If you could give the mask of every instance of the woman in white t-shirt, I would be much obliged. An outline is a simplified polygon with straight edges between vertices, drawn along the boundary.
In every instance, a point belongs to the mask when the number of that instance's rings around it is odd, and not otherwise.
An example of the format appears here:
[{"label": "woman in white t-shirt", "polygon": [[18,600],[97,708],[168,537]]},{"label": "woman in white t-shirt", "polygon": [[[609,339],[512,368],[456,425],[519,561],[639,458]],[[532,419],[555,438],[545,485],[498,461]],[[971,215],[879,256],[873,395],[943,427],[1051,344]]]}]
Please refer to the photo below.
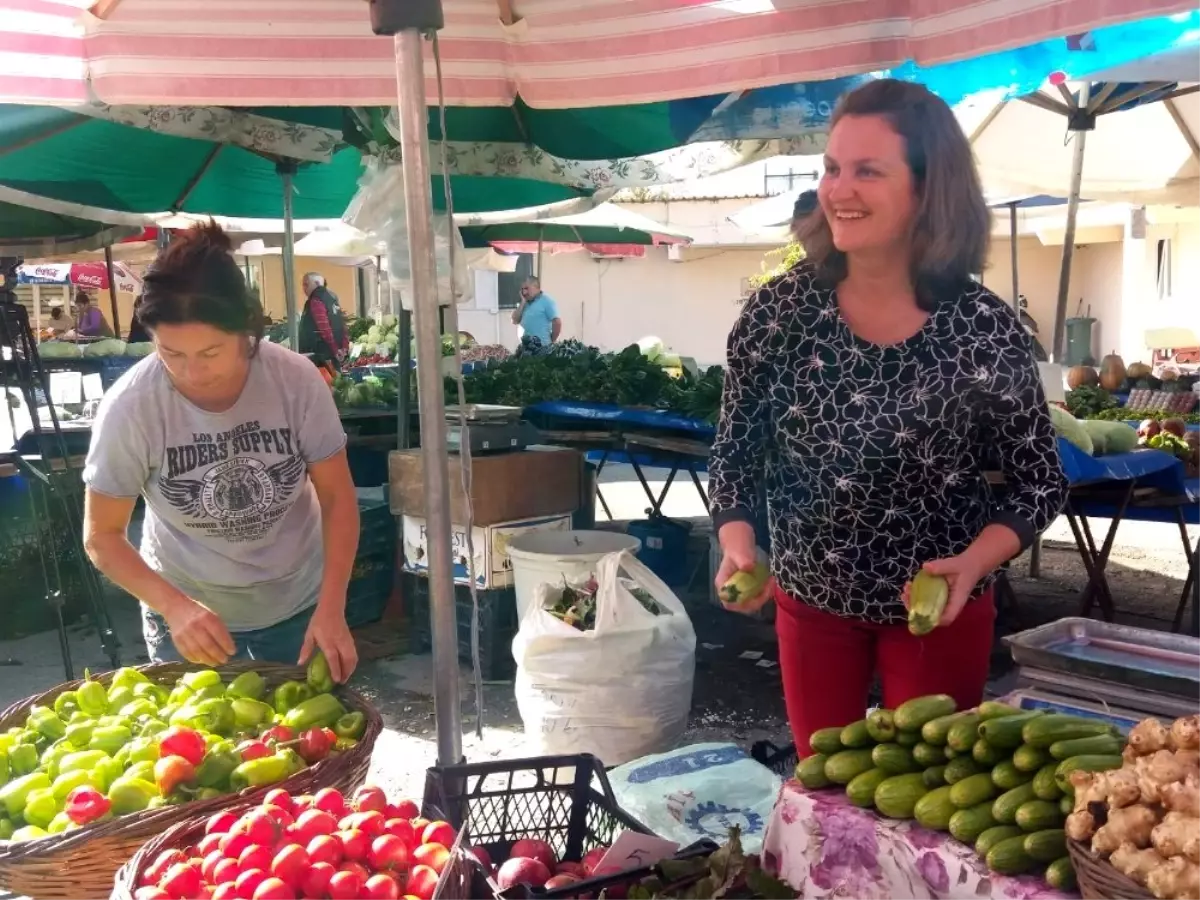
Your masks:
[{"label": "woman in white t-shirt", "polygon": [[[102,399],[83,477],[87,485],[84,538],[89,557],[108,578],[142,601],[144,638],[152,661],[183,659],[214,666],[234,657],[303,664],[316,648],[324,651],[336,680],[345,681],[358,658],[343,612],[359,534],[358,502],[345,454],[345,436],[329,388],[307,359],[262,339],[264,315],[248,290],[226,234],[212,223],[195,227],[171,242],[147,271],[134,315],[153,339],[156,351],[124,375]],[[147,501],[140,551],[126,537],[137,497]]]}]

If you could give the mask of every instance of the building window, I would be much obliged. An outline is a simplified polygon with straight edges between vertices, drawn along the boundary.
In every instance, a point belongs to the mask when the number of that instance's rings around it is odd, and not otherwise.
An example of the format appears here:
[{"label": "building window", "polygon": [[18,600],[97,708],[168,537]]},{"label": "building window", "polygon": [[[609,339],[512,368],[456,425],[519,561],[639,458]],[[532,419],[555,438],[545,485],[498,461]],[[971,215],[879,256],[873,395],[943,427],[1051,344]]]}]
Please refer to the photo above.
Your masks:
[{"label": "building window", "polygon": [[1172,262],[1171,243],[1170,239],[1160,239],[1157,243],[1157,266],[1156,270],[1157,292],[1159,299],[1166,299],[1172,297]]}]

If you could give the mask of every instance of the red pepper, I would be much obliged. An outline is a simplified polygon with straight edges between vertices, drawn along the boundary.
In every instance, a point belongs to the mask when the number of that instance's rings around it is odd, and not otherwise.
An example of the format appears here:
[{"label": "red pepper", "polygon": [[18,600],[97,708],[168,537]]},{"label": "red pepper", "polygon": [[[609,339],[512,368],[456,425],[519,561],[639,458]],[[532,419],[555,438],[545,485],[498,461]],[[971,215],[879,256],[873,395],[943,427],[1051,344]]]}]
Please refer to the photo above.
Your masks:
[{"label": "red pepper", "polygon": [[170,756],[180,756],[196,767],[201,763],[207,750],[204,738],[196,731],[182,727],[172,727],[162,734],[159,741],[160,753],[160,758]]},{"label": "red pepper", "polygon": [[287,743],[296,739],[296,734],[292,729],[284,725],[276,725],[265,732],[260,738],[269,744],[274,743]]},{"label": "red pepper", "polygon": [[76,788],[68,796],[65,811],[69,819],[76,824],[83,825],[99,819],[109,812],[111,804],[107,797],[91,786],[84,785]]},{"label": "red pepper", "polygon": [[303,760],[311,765],[321,761],[327,757],[332,749],[334,741],[330,741],[323,729],[313,728],[302,733],[296,750]]},{"label": "red pepper", "polygon": [[337,740],[337,736],[333,729],[328,727],[326,727],[321,729],[321,730],[326,736],[329,741],[331,749]]},{"label": "red pepper", "polygon": [[236,751],[240,756],[242,760],[247,762],[273,755],[273,750],[265,743],[261,740],[246,740],[237,746]]}]

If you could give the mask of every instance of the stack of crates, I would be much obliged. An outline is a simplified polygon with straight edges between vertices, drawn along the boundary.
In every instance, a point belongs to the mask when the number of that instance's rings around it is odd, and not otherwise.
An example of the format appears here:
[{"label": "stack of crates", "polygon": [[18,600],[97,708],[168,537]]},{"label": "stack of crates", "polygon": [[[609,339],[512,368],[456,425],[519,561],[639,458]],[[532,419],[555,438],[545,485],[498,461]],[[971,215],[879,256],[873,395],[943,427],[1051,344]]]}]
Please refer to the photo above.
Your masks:
[{"label": "stack of crates", "polygon": [[[492,589],[477,588],[481,677],[486,681],[510,681],[515,677],[516,668],[511,646],[518,629],[515,590],[512,586]],[[404,571],[401,575],[402,592],[412,616],[414,642],[419,650],[428,650],[431,646],[430,601],[428,577]],[[471,627],[475,609],[468,585],[455,583],[454,587],[459,655],[460,661],[469,664],[471,660]]]},{"label": "stack of crates", "polygon": [[352,629],[378,621],[382,616],[395,582],[397,543],[397,525],[385,498],[365,498],[360,491],[359,501],[360,521],[360,535],[358,549],[347,594],[346,611],[347,625]]}]

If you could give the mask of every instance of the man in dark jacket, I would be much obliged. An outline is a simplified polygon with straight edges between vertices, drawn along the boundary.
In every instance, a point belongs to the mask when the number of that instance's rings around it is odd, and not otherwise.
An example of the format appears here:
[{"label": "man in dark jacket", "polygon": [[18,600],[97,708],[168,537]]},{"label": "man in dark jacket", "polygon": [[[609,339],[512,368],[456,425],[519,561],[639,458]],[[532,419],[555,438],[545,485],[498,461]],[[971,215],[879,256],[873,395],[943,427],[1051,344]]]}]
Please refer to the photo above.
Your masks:
[{"label": "man in dark jacket", "polygon": [[330,362],[340,366],[348,351],[349,345],[345,319],[336,295],[326,287],[323,276],[314,272],[305,275],[302,281],[302,290],[307,297],[300,322],[298,352],[311,354],[318,365]]}]

